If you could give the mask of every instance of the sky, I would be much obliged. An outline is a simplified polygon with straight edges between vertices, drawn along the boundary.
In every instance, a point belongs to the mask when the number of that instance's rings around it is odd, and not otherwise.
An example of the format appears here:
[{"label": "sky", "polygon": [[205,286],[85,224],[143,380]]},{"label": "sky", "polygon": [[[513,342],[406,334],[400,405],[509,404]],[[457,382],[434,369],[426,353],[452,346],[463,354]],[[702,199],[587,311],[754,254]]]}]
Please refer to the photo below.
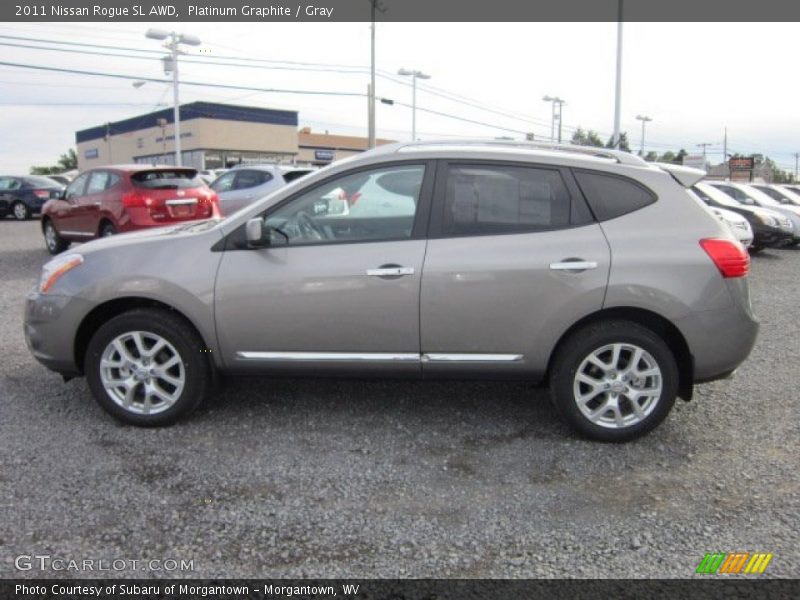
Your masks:
[{"label": "sky", "polygon": [[[541,99],[546,95],[563,98],[563,139],[568,140],[576,127],[596,130],[606,140],[613,130],[617,23],[377,23],[376,34],[377,96],[394,100],[396,105],[377,104],[377,136],[397,140],[410,140],[412,92],[409,79],[396,75],[400,68],[420,70],[432,78],[418,83],[417,138],[506,137],[521,139],[530,131],[539,139],[550,138],[551,105]],[[264,88],[362,94],[355,96],[274,93],[180,85],[181,102],[206,101],[298,110],[300,126],[337,134],[366,135],[370,47],[370,23],[349,23],[0,23],[0,61],[158,79],[165,79],[157,54],[52,44],[57,41],[159,51],[160,43],[143,36],[149,26],[196,35],[203,41],[200,47],[186,47],[186,59],[203,63],[180,63],[182,81]],[[649,115],[644,150],[703,152],[697,144],[706,143],[710,162],[720,162],[726,127],[729,153],[765,153],[787,170],[795,171],[795,152],[800,151],[799,86],[795,67],[797,23],[624,23],[621,126],[637,151],[642,137],[637,115]],[[0,171],[25,174],[32,165],[50,165],[75,143],[74,131],[172,106],[171,85],[156,80],[134,89],[131,80],[39,71],[0,65]],[[17,47],[10,44],[108,52],[125,56],[99,56]],[[237,56],[247,68],[207,64]],[[42,41],[25,41],[2,36],[24,37]]]}]

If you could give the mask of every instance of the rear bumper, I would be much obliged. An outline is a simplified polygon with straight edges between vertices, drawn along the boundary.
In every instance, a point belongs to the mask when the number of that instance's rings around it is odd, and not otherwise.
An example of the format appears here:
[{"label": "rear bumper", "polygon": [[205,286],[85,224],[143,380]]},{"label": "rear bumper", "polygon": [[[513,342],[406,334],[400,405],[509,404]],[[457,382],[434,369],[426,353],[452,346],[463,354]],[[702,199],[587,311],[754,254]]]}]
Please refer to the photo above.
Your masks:
[{"label": "rear bumper", "polygon": [[694,312],[676,322],[676,325],[683,334],[687,342],[693,358],[695,383],[710,381],[729,377],[749,355],[756,341],[759,328],[759,324],[751,309],[747,279],[730,279],[726,282],[735,301],[729,309]]}]

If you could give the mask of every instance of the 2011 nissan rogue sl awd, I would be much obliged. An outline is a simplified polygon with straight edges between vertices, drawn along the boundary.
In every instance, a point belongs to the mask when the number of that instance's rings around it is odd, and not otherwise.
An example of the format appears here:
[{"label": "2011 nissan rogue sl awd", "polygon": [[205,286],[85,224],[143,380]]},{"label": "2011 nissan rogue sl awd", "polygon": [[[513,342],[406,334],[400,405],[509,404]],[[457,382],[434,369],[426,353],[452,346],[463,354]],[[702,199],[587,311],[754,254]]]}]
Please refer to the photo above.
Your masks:
[{"label": "2011 nissan rogue sl awd", "polygon": [[27,298],[24,329],[30,351],[43,365],[68,377],[84,375],[98,403],[119,420],[136,425],[164,425],[188,414],[211,392],[216,373],[237,374],[519,378],[549,385],[557,411],[578,431],[597,440],[626,441],[652,430],[666,417],[678,396],[689,400],[695,383],[727,377],[747,358],[758,332],[748,292],[749,254],[699,200],[685,190],[705,174],[690,168],[652,165],[630,154],[599,149],[483,141],[410,143],[387,146],[333,164],[291,184],[220,221],[209,220],[93,241],[45,264],[39,285]]}]

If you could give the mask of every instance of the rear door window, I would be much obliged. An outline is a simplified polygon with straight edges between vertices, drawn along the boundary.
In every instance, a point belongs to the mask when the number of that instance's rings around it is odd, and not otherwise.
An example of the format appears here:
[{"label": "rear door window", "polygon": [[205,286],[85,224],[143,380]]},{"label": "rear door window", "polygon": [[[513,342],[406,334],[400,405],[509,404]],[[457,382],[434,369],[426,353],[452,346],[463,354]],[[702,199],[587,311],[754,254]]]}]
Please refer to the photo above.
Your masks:
[{"label": "rear door window", "polygon": [[575,170],[574,174],[583,193],[592,210],[599,221],[606,221],[635,211],[645,207],[655,202],[657,198],[653,192],[642,185],[630,179],[620,176],[592,171]]},{"label": "rear door window", "polygon": [[558,169],[546,168],[479,164],[450,164],[447,172],[442,224],[442,233],[446,235],[483,235],[532,232],[567,227],[570,223],[570,195]]},{"label": "rear door window", "polygon": [[185,189],[198,187],[202,187],[204,184],[198,175],[196,169],[155,169],[139,171],[131,175],[131,180],[135,186],[148,189]]}]

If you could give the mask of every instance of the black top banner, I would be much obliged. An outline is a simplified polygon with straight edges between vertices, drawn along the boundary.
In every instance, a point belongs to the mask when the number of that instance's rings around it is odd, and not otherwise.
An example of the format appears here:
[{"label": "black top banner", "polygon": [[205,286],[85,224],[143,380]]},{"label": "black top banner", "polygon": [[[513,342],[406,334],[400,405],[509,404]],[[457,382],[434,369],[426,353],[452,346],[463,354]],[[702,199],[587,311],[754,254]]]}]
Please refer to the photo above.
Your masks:
[{"label": "black top banner", "polygon": [[634,22],[763,22],[800,20],[800,2],[791,0],[625,0],[293,0],[170,0],[163,2],[136,0],[27,0],[4,0],[0,4],[0,21],[13,22],[159,21],[208,22],[228,21],[233,22],[361,22],[374,20],[381,22],[570,22],[612,22],[620,20]]}]

